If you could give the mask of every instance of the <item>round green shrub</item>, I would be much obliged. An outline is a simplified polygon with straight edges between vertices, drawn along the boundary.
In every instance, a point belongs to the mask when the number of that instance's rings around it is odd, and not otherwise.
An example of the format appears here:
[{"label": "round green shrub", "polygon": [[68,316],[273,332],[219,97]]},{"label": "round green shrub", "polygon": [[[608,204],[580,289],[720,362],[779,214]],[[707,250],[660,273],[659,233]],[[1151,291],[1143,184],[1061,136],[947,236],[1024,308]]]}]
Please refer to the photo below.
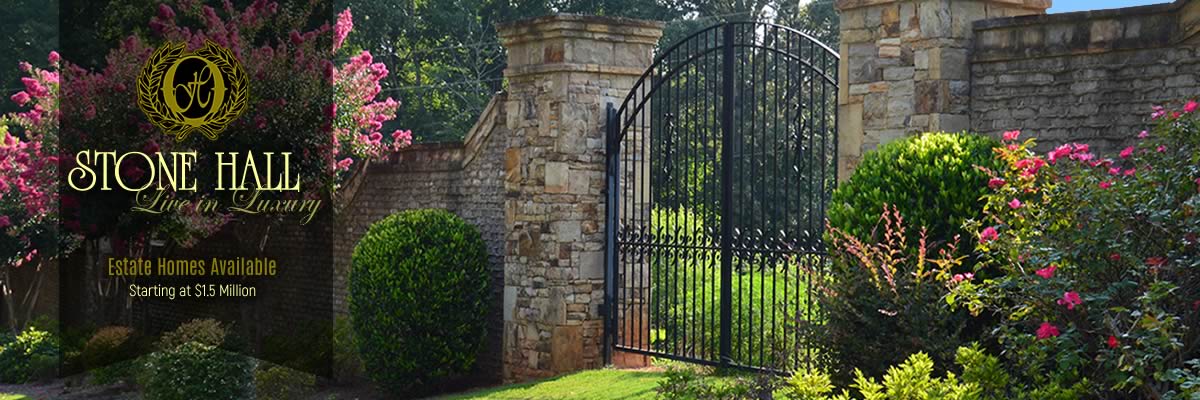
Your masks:
[{"label": "round green shrub", "polygon": [[174,331],[164,334],[158,343],[159,350],[148,357],[141,379],[144,399],[152,400],[223,399],[235,399],[252,398],[254,389],[254,361],[247,356],[230,351],[235,345],[226,327],[213,319],[198,319],[181,325]]},{"label": "round green shrub", "polygon": [[0,383],[20,384],[35,380],[52,378],[56,373],[60,355],[60,345],[56,336],[50,332],[36,328],[31,325],[14,337],[8,334],[0,335]]},{"label": "round green shrub", "polygon": [[[828,217],[831,225],[860,239],[869,241],[882,213],[884,204],[892,205],[904,216],[906,225],[916,228],[926,227],[930,240],[948,241],[958,234],[964,221],[981,216],[983,203],[980,198],[986,193],[989,175],[975,166],[981,166],[995,170],[999,165],[992,151],[1000,142],[988,136],[964,133],[926,133],[885,144],[864,157],[848,181],[841,183],[834,192],[829,203]],[[969,246],[970,235],[963,235],[964,245]]]},{"label": "round green shrub", "polygon": [[482,236],[473,226],[446,210],[413,210],[396,213],[373,224],[354,249],[349,284],[350,309],[357,345],[369,377],[393,392],[414,395],[467,372],[472,368],[485,340],[485,323],[489,300],[487,256]]}]

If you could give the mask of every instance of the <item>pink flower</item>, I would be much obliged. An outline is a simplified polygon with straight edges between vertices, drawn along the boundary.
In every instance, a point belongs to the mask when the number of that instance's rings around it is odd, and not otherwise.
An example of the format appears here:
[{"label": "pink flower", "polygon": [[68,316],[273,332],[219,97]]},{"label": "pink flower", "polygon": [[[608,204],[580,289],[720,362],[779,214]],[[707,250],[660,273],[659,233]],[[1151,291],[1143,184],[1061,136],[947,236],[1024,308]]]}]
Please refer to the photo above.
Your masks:
[{"label": "pink flower", "polygon": [[1137,135],[1137,138],[1141,139],[1145,139],[1149,137],[1149,135],[1148,131],[1144,130]]},{"label": "pink flower", "polygon": [[1163,145],[1161,145],[1157,147],[1156,150],[1158,153],[1165,153],[1166,151],[1166,147]]},{"label": "pink flower", "polygon": [[1200,105],[1194,100],[1192,100],[1187,103],[1186,104],[1183,109],[1184,113],[1191,113],[1195,111]]},{"label": "pink flower", "polygon": [[1004,179],[996,177],[992,177],[988,182],[988,184],[989,188],[994,189],[998,188],[1004,185],[1005,185],[1006,181]]},{"label": "pink flower", "polygon": [[160,4],[157,11],[159,12],[157,14],[160,19],[169,20],[174,18],[176,14],[170,6],[166,4]]},{"label": "pink flower", "polygon": [[1112,261],[1118,261],[1121,259],[1121,255],[1118,253],[1113,253],[1109,255],[1109,259]]},{"label": "pink flower", "polygon": [[1035,271],[1035,274],[1044,279],[1048,279],[1052,278],[1058,266],[1052,264],[1044,268]]},{"label": "pink flower", "polygon": [[57,65],[61,59],[61,58],[60,54],[55,51],[51,51],[48,55],[48,62],[52,65]]},{"label": "pink flower", "polygon": [[1114,336],[1110,335],[1107,340],[1106,345],[1111,349],[1115,349],[1119,347],[1119,343],[1118,339]]},{"label": "pink flower", "polygon": [[5,228],[11,225],[10,217],[6,216],[0,215],[0,228]]},{"label": "pink flower", "polygon": [[1135,175],[1137,170],[1136,168],[1131,168],[1129,169],[1124,171],[1123,175],[1127,177],[1129,177]]},{"label": "pink flower", "polygon": [[1012,141],[1016,140],[1019,136],[1021,131],[1017,130],[1012,130],[1014,131],[1008,131],[1004,132],[1002,136],[1004,141]]},{"label": "pink flower", "polygon": [[1196,185],[1197,183],[1198,190],[1200,190],[1200,178],[1197,178],[1195,181]]},{"label": "pink flower", "polygon": [[1048,322],[1043,322],[1036,331],[1036,335],[1038,339],[1046,339],[1059,336],[1060,332],[1058,328],[1052,324]]},{"label": "pink flower", "polygon": [[1099,187],[1102,189],[1107,189],[1111,187],[1112,185],[1112,183],[1108,181],[1104,181],[1099,183]]},{"label": "pink flower", "polygon": [[1054,150],[1049,152],[1047,157],[1050,163],[1053,164],[1059,159],[1065,157],[1069,157],[1073,152],[1071,144],[1065,144],[1060,146]]},{"label": "pink flower", "polygon": [[1058,300],[1058,305],[1065,305],[1069,310],[1073,310],[1078,305],[1082,304],[1082,301],[1078,293],[1073,291],[1064,292],[1062,299]]},{"label": "pink flower", "polygon": [[1109,169],[1108,173],[1115,176],[1121,174],[1121,169],[1118,167],[1113,167]]},{"label": "pink flower", "polygon": [[292,30],[289,34],[290,41],[295,45],[299,45],[303,43],[304,41],[303,37],[301,35],[298,31],[294,30]]},{"label": "pink flower", "polygon": [[1019,199],[1013,198],[1008,204],[1008,206],[1012,209],[1018,209],[1022,207],[1022,203]]},{"label": "pink flower", "polygon": [[1121,151],[1120,154],[1119,154],[1121,158],[1128,158],[1133,155],[1135,149],[1133,146],[1129,146]]},{"label": "pink flower", "polygon": [[1067,175],[1063,177],[1063,180],[1068,183],[1072,181],[1072,177],[1069,175]]},{"label": "pink flower", "polygon": [[94,119],[96,116],[96,110],[94,105],[90,104],[89,104],[87,109],[85,109],[83,116],[85,120],[89,121]]},{"label": "pink flower", "polygon": [[397,146],[406,146],[411,143],[412,137],[411,131],[405,130],[395,130],[391,135],[393,140],[393,144]]},{"label": "pink flower", "polygon": [[336,50],[341,48],[345,40],[353,27],[353,20],[350,8],[348,8],[339,14],[334,27],[334,40],[333,49]]},{"label": "pink flower", "polygon": [[332,119],[336,117],[338,108],[336,103],[331,103],[324,108],[324,113],[327,118]]},{"label": "pink flower", "polygon": [[23,106],[29,102],[30,98],[28,93],[24,91],[20,91],[10,97],[11,100],[19,106]]},{"label": "pink flower", "polygon": [[340,170],[348,170],[353,163],[353,159],[348,157],[337,163],[337,168]]},{"label": "pink flower", "polygon": [[1165,109],[1161,106],[1154,106],[1152,107],[1154,111],[1151,115],[1152,120],[1154,120],[1160,118],[1166,114],[1166,113]]},{"label": "pink flower", "polygon": [[980,240],[985,241],[985,242],[994,240],[998,239],[998,233],[995,227],[986,227],[980,234]]}]

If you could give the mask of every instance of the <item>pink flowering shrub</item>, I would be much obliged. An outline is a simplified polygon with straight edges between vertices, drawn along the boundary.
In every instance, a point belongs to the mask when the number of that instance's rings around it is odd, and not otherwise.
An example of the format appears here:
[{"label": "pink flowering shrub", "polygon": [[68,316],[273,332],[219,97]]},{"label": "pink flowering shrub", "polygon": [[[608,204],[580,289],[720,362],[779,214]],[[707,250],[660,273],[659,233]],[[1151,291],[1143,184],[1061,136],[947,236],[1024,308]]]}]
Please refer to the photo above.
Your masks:
[{"label": "pink flowering shrub", "polygon": [[[147,236],[165,236],[178,244],[189,245],[220,229],[233,216],[223,213],[201,213],[191,209],[155,214],[128,212],[140,194],[121,191],[64,192],[58,205],[59,171],[69,171],[79,150],[151,153],[196,150],[200,155],[197,165],[212,165],[211,153],[218,151],[292,152],[293,171],[299,171],[303,193],[282,196],[313,198],[330,198],[355,163],[383,156],[412,142],[408,131],[382,132],[382,124],[394,117],[400,103],[392,98],[379,99],[381,81],[389,71],[364,51],[340,65],[333,63],[354,23],[348,8],[333,21],[307,31],[304,24],[313,17],[304,10],[284,10],[273,1],[257,0],[240,10],[227,1],[219,10],[192,0],[182,0],[173,7],[162,4],[149,22],[150,37],[130,36],[109,52],[101,70],[86,70],[52,52],[47,70],[22,63],[25,89],[9,97],[24,110],[2,118],[0,124],[21,134],[0,136],[5,141],[0,150],[0,232],[0,258],[25,259],[54,247],[38,243],[40,235],[62,225],[62,238],[111,236],[122,244],[145,243]],[[215,142],[193,137],[181,143],[165,136],[147,120],[136,104],[135,82],[146,60],[158,45],[167,40],[186,43],[190,52],[209,40],[230,49],[238,58],[252,81],[248,108]],[[197,168],[199,193],[169,193],[179,197],[213,195],[215,168]],[[129,164],[118,173],[135,188],[149,181],[148,165]]]},{"label": "pink flowering shrub", "polygon": [[1033,153],[1034,139],[1020,140],[1018,132],[1005,133],[1005,146],[996,150],[1005,167],[992,172],[991,190],[985,197],[985,218],[966,225],[979,237],[978,248],[984,260],[977,268],[996,278],[955,284],[948,299],[977,313],[993,313],[1002,319],[995,332],[1010,361],[1009,368],[1036,382],[1061,385],[1090,384],[1095,392],[1106,397],[1168,398],[1175,395],[1195,394],[1195,385],[1181,384],[1190,360],[1200,359],[1200,273],[1200,209],[1200,120],[1193,101],[1176,111],[1155,107],[1153,128],[1130,138],[1135,143],[1112,157],[1097,155],[1085,144],[1064,144],[1045,154]]}]

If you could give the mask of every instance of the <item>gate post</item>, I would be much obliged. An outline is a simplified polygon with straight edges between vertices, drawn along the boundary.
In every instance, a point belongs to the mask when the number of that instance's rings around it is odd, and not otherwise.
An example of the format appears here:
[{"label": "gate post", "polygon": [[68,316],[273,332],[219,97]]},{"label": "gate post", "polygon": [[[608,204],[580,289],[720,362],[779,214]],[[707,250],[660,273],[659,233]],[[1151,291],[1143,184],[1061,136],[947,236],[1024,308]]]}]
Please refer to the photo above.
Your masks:
[{"label": "gate post", "polygon": [[622,100],[652,61],[653,50],[662,32],[662,23],[628,19],[558,14],[496,25],[499,37],[508,51],[506,111],[509,134],[505,156],[506,228],[503,374],[506,381],[520,381],[602,366],[604,340],[602,307],[605,291],[605,239],[606,104]]},{"label": "gate post", "polygon": [[721,124],[722,137],[721,170],[722,197],[721,202],[721,233],[720,244],[721,250],[720,279],[720,324],[719,353],[720,363],[727,367],[732,361],[732,261],[732,228],[735,222],[732,221],[733,183],[733,154],[735,133],[733,128],[734,108],[736,101],[734,97],[736,89],[734,80],[735,64],[734,32],[732,23],[723,25],[723,46]]}]

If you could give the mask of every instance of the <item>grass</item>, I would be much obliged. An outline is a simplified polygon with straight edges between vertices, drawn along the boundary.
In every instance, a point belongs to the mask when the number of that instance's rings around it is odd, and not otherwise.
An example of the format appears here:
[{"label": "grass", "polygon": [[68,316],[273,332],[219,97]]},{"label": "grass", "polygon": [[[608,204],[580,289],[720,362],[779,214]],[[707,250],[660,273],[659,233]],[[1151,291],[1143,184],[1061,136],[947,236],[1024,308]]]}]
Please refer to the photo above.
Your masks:
[{"label": "grass", "polygon": [[662,376],[662,372],[610,369],[600,369],[587,371],[534,382],[498,387],[444,397],[439,400],[488,399],[587,399],[597,400],[612,399],[654,399],[658,382]]},{"label": "grass", "polygon": [[0,400],[26,400],[29,398],[25,396],[17,394],[10,394],[0,393]]}]

